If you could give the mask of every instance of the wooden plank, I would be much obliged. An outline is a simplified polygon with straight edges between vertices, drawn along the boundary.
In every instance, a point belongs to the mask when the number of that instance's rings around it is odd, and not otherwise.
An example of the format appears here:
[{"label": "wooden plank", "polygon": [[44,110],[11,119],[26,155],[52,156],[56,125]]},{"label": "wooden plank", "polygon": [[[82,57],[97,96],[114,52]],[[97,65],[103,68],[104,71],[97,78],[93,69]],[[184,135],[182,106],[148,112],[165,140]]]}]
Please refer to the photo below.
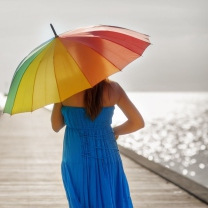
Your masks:
[{"label": "wooden plank", "polygon": [[[5,114],[0,117],[0,207],[3,208],[49,208],[67,208],[68,206],[62,181],[60,168],[62,153],[62,145],[64,130],[58,133],[54,133],[51,129],[50,122],[50,114],[47,110],[41,109],[32,113],[28,113],[11,116]],[[132,200],[135,208],[163,208],[168,206],[170,208],[204,208],[208,206],[183,190],[164,179],[146,169],[123,155],[122,159],[127,178],[129,182]]]}]

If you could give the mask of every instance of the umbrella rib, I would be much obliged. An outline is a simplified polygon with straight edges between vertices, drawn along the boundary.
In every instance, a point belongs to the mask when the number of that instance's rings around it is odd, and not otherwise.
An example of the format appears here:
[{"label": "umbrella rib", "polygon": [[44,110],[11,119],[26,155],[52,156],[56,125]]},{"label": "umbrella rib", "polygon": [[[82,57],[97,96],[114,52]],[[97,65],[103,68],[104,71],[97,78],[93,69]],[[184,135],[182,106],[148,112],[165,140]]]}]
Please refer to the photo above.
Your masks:
[{"label": "umbrella rib", "polygon": [[[131,49],[127,47],[121,45],[117,43],[113,40],[110,40],[106,38],[100,36],[96,36],[100,39],[105,40],[115,43],[115,44],[123,47],[126,48],[131,51],[135,53],[137,52],[135,52]],[[129,34],[122,33],[122,34],[132,38],[134,38],[138,40],[139,39],[133,36],[127,35]],[[140,40],[144,42],[145,42],[150,45],[149,39],[146,40],[148,41],[145,41],[141,39]],[[85,36],[86,32],[82,32],[78,35],[80,35],[84,34]],[[114,33],[115,34],[116,33],[120,33],[118,32],[110,31],[109,29],[109,32]],[[140,56],[142,56],[142,54],[136,53]],[[143,49],[141,47],[137,46],[138,48]],[[75,40],[75,42],[79,42],[80,43],[79,41]],[[92,32],[97,32],[95,31],[89,31]],[[96,37],[93,35],[92,33],[93,37]],[[84,37],[89,38],[87,36]],[[73,38],[73,35],[72,36]]]},{"label": "umbrella rib", "polygon": [[[16,70],[14,75],[13,76],[12,83],[13,81],[14,81],[15,77],[19,70],[22,66],[32,55],[31,53],[33,53],[36,49],[38,53],[39,52],[34,58],[33,60],[36,58],[37,58],[37,56],[48,46],[45,43],[50,41],[51,40],[47,41],[39,46],[35,49],[27,56],[22,60]],[[17,93],[21,82],[19,81],[18,83],[16,92],[14,96],[14,101],[13,101],[15,104],[16,97],[16,93]],[[32,60],[28,65],[27,68],[32,64],[33,61]],[[21,77],[23,77],[27,70],[25,70],[22,75]],[[13,84],[11,83],[10,89],[11,89],[12,85]],[[14,108],[12,107],[11,111],[13,111],[12,109]],[[37,48],[41,47],[40,48],[40,49]],[[10,90],[8,91],[10,92]]]},{"label": "umbrella rib", "polygon": [[30,58],[33,54],[39,50],[43,49],[46,45],[47,47],[47,44],[54,38],[50,39],[47,41],[46,41],[34,49],[21,61],[16,70],[13,76],[13,79],[11,80],[13,80],[16,74],[22,65],[23,63],[24,65],[24,62]]},{"label": "umbrella rib", "polygon": [[[34,90],[36,79],[37,74],[39,66],[40,66],[41,60],[38,64],[38,66],[35,74],[33,88],[33,94],[32,99],[31,112],[33,112],[33,102],[34,94]],[[45,54],[44,55],[45,57]]]},{"label": "umbrella rib", "polygon": [[[59,89],[56,75],[55,70],[55,66],[54,69],[54,73],[57,87],[58,91],[59,99],[61,103],[60,93],[60,90]],[[54,57],[53,59],[53,66],[54,64]]]},{"label": "umbrella rib", "polygon": [[50,42],[52,43],[49,43],[48,48],[45,52],[43,56],[38,64],[34,79],[33,90],[32,102],[31,111],[33,111],[33,105],[34,91],[36,79],[37,74],[39,66],[40,66],[41,60],[45,57],[46,53],[49,49],[51,46],[51,44],[54,42]]},{"label": "umbrella rib", "polygon": [[89,82],[92,87],[92,85],[90,81],[87,77],[85,73],[82,71],[80,66],[71,54],[67,51],[67,52],[72,58],[77,65],[78,67],[79,65],[79,68],[82,73],[88,82],[88,84]]},{"label": "umbrella rib", "polygon": [[[81,69],[81,68],[72,55],[73,54],[70,54],[68,50],[66,50],[69,55],[70,55],[77,65],[77,67],[78,65],[80,69],[83,74],[88,82],[89,84],[90,82],[91,87],[95,86],[92,84],[91,83],[85,74]],[[103,57],[103,58],[109,62],[114,66],[116,67],[114,68],[116,68],[120,71],[122,71],[122,69],[119,69],[119,68],[114,65],[116,64],[114,64],[109,60],[101,54],[95,50],[93,48],[89,47],[91,49],[96,53]],[[83,44],[81,45],[88,46],[82,43],[78,42],[79,44]],[[62,42],[61,43],[64,45]]]},{"label": "umbrella rib", "polygon": [[[143,55],[135,52],[131,49],[127,47],[124,47],[124,46],[119,44],[112,40],[109,42],[113,42],[115,44],[123,47],[128,49],[128,50],[133,52],[139,55],[140,56],[141,56]],[[100,39],[110,41],[106,38],[100,37]],[[137,47],[140,48],[142,47]]]},{"label": "umbrella rib", "polygon": [[[81,30],[80,29],[82,28],[77,28],[77,30],[72,30],[62,33],[61,36],[66,34],[71,33],[71,36],[81,34],[87,34],[98,31],[99,32],[104,31],[102,30],[108,31],[114,33],[120,33],[129,36],[129,31],[130,32],[134,34],[130,35],[132,37],[138,39],[138,35],[141,35],[145,42],[149,42],[149,35],[144,34],[133,30],[122,27],[109,25],[96,25],[92,26],[86,27]],[[122,30],[120,31],[115,31],[112,29],[110,28],[116,28]]]},{"label": "umbrella rib", "polygon": [[[53,55],[53,67],[55,78],[56,83],[58,91],[59,99],[61,101],[60,95],[60,91],[58,85],[56,74],[54,64],[55,66],[54,61],[54,52]],[[54,48],[55,48],[55,47],[54,46]]]},{"label": "umbrella rib", "polygon": [[[127,49],[132,52],[140,56],[142,56],[142,54],[137,53],[127,47],[123,47],[125,46],[119,44],[114,41],[108,40],[107,38],[99,37],[100,39],[105,40],[110,42],[114,42],[113,43]],[[88,45],[75,40],[75,42],[77,42],[84,45],[89,47],[96,52],[102,56],[102,54],[101,54],[90,46],[88,46]],[[103,55],[104,58],[117,68],[112,62],[105,57]],[[124,67],[121,69],[119,69],[121,72]],[[149,46],[148,44],[147,48]],[[142,47],[137,47],[140,48]],[[127,66],[129,63],[126,65]]]},{"label": "umbrella rib", "polygon": [[[122,69],[120,69],[106,57],[104,56],[99,52],[90,46],[82,42],[74,40],[74,42],[76,42],[80,44],[88,47],[96,53],[103,57],[103,58],[109,62],[114,66],[120,71],[122,71],[123,67]],[[67,53],[69,53],[73,59],[77,64],[78,66],[78,64],[70,53],[67,51]],[[124,47],[112,41],[111,42],[112,42],[122,47]],[[136,54],[138,54],[133,51],[127,48],[129,50]],[[102,39],[106,40],[110,42],[110,41],[106,39],[102,38]],[[140,54],[137,55],[142,56]],[[113,53],[110,49],[109,51],[111,51]]]},{"label": "umbrella rib", "polygon": [[[96,50],[93,48],[89,46],[88,47],[90,48],[101,56],[106,60],[109,62],[114,66],[120,71],[123,70],[119,68],[106,57],[104,56]],[[88,45],[84,44],[82,44],[86,46]],[[109,51],[111,51],[113,53],[110,49]]]},{"label": "umbrella rib", "polygon": [[[88,82],[89,83],[91,84],[89,80],[83,71],[82,71],[80,66],[77,62],[72,55],[72,53],[71,55],[67,49],[66,52],[67,50],[67,54],[69,54],[79,68],[83,75],[84,75]],[[64,47],[65,47],[61,40],[60,38],[60,41]]]}]

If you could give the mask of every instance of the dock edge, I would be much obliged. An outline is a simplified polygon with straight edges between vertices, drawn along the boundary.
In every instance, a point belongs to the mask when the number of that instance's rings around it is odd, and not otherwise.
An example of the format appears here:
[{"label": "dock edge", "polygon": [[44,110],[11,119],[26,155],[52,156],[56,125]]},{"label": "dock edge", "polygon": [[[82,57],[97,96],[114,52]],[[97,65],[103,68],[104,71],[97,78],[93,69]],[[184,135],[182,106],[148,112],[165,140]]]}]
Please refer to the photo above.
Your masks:
[{"label": "dock edge", "polygon": [[192,180],[170,169],[165,167],[160,164],[153,161],[151,161],[144,157],[138,154],[132,150],[124,147],[118,144],[119,149],[120,153],[126,156],[134,161],[140,165],[160,176],[165,179],[178,186],[203,202],[207,204],[208,204],[208,190],[207,188]]}]

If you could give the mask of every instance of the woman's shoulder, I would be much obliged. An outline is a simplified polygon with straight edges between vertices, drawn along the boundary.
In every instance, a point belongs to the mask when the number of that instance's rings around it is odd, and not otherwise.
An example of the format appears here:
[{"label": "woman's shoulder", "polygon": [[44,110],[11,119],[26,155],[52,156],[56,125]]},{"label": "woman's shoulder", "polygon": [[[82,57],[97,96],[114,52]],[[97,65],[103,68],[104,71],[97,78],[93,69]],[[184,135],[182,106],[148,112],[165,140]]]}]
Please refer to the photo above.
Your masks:
[{"label": "woman's shoulder", "polygon": [[104,94],[104,101],[108,102],[112,104],[113,102],[113,105],[118,103],[118,102],[122,96],[124,92],[124,91],[118,82],[110,80],[108,80],[108,84],[106,89],[107,89]]},{"label": "woman's shoulder", "polygon": [[112,89],[112,90],[118,98],[119,99],[124,93],[125,95],[125,92],[123,88],[122,88],[118,82],[112,81],[110,79],[109,83]]},{"label": "woman's shoulder", "polygon": [[111,85],[110,86],[114,91],[118,92],[122,90],[122,88],[119,84],[119,83],[115,81],[109,80],[109,82],[107,82]]}]

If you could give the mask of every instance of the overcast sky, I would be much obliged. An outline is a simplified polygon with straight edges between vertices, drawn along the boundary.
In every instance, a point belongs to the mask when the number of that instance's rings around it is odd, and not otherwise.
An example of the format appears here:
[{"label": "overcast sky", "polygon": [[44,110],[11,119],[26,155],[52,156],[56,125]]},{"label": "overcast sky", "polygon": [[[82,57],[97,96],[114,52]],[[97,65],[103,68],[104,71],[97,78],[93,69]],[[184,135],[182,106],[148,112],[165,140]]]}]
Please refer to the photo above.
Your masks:
[{"label": "overcast sky", "polygon": [[100,24],[114,25],[134,30],[150,35],[150,39],[153,45],[149,46],[141,58],[128,65],[123,71],[111,77],[113,79],[117,81],[128,91],[208,91],[208,0],[176,0],[172,1],[168,0],[109,0],[72,0],[38,0],[34,1],[26,0],[0,0],[0,41],[1,45],[0,50],[1,57],[0,66],[0,91],[7,92],[14,72],[20,61],[33,49],[45,41],[54,36],[48,24],[53,23],[57,33],[59,34],[79,27]]}]

